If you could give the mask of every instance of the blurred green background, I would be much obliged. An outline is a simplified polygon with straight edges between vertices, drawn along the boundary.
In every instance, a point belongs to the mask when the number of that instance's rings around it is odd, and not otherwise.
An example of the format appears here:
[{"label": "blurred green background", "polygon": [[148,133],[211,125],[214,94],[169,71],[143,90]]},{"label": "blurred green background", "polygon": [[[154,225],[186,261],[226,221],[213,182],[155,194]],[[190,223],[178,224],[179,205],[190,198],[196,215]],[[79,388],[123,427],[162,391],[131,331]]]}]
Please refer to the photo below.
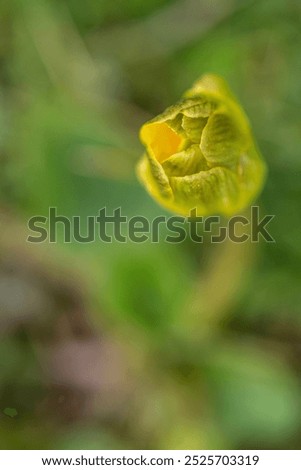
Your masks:
[{"label": "blurred green background", "polygon": [[[301,2],[294,0],[117,0],[1,0],[0,7],[0,449],[301,449],[301,204],[301,115]],[[269,228],[277,243],[241,244],[226,242],[220,245],[184,243],[176,245],[163,243],[125,244],[96,242],[89,244],[27,244],[27,220],[34,215],[47,215],[49,206],[57,206],[59,214],[81,216],[83,220],[106,205],[108,212],[121,205],[123,215],[143,215],[150,219],[165,213],[136,182],[134,166],[142,151],[137,132],[142,123],[175,102],[190,84],[206,71],[221,74],[229,83],[248,113],[260,148],[269,165],[269,177],[259,202],[263,213],[276,214]]]}]

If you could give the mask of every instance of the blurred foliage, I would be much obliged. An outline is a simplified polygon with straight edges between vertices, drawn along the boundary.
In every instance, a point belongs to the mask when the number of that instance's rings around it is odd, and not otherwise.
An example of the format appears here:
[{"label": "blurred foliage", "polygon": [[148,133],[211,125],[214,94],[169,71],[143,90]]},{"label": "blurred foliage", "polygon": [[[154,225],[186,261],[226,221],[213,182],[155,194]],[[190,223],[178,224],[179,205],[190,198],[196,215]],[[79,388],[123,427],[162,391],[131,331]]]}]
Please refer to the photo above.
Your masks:
[{"label": "blurred foliage", "polygon": [[[201,449],[300,448],[301,362],[301,213],[300,209],[301,143],[300,99],[301,93],[301,3],[291,0],[150,0],[146,1],[2,0],[0,7],[0,347],[0,447],[4,449],[59,448],[188,448]],[[262,212],[276,214],[270,228],[276,244],[234,245],[229,241],[219,245],[184,243],[177,245],[155,244],[111,243],[30,245],[26,243],[28,218],[37,214],[48,214],[48,208],[55,205],[61,215],[79,215],[84,219],[106,205],[108,212],[119,206],[126,216],[141,214],[150,219],[163,213],[136,182],[133,169],[142,149],[136,136],[142,123],[176,101],[185,89],[204,72],[222,74],[239,97],[250,118],[261,151],[269,164],[269,177],[260,201]]]}]

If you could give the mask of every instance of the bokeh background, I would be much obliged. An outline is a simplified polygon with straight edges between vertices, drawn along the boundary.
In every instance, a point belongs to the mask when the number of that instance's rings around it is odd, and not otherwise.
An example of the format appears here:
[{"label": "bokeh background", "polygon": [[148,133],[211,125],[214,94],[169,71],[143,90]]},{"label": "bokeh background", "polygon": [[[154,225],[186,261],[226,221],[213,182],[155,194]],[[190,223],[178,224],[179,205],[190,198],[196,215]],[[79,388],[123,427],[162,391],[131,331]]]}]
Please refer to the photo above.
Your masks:
[{"label": "bokeh background", "polygon": [[[301,204],[301,117],[301,2],[293,0],[1,0],[0,9],[0,448],[10,449],[300,449],[301,443]],[[269,175],[259,203],[262,213],[276,214],[269,228],[277,243],[211,245],[208,236],[202,245],[187,241],[176,245],[164,244],[164,232],[158,244],[79,243],[33,244],[27,243],[27,220],[34,215],[47,215],[49,206],[56,206],[63,216],[81,215],[84,233],[86,218],[105,206],[109,212],[120,206],[124,215],[144,215],[150,219],[166,213],[152,201],[136,180],[134,166],[143,149],[137,136],[140,125],[172,103],[204,72],[215,72],[225,77],[248,113],[260,148],[268,163]]]}]

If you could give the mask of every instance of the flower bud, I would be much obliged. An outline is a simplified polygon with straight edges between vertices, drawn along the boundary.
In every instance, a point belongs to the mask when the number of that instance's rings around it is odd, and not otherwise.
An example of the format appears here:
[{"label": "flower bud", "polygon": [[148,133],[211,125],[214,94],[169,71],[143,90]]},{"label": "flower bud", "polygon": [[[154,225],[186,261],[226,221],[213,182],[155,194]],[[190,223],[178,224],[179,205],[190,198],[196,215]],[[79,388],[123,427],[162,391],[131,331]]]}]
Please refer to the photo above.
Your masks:
[{"label": "flower bud", "polygon": [[214,75],[205,75],[185,93],[182,100],[142,126],[140,133],[140,138],[145,147],[145,152],[137,166],[138,177],[151,196],[164,207],[176,213],[186,216],[194,209],[199,217],[214,214],[233,215],[250,205],[262,188],[266,171],[264,162],[256,147],[247,117],[222,78]]}]

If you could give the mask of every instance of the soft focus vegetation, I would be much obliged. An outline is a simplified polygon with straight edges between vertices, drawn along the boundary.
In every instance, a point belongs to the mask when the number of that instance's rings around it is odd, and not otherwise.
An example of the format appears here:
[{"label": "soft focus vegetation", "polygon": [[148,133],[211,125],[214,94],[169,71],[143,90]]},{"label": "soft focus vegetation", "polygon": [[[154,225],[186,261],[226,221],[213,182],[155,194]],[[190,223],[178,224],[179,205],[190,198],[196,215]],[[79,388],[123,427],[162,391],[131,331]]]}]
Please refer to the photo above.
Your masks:
[{"label": "soft focus vegetation", "polygon": [[[301,3],[295,0],[97,0],[2,0],[0,7],[0,447],[4,449],[49,449],[182,448],[193,449],[270,448],[301,449],[301,287],[301,184],[301,128],[300,111],[301,89]],[[176,245],[160,243],[126,244],[111,243],[27,244],[27,219],[34,215],[47,215],[50,205],[66,216],[79,215],[84,219],[106,205],[108,212],[119,206],[125,215],[144,215],[150,219],[164,213],[137,183],[133,169],[143,150],[137,137],[141,124],[175,102],[194,80],[207,71],[223,76],[239,98],[251,120],[254,133],[270,170],[260,201],[262,212],[277,215],[269,227],[277,243],[241,244],[195,244],[189,241]]]}]

